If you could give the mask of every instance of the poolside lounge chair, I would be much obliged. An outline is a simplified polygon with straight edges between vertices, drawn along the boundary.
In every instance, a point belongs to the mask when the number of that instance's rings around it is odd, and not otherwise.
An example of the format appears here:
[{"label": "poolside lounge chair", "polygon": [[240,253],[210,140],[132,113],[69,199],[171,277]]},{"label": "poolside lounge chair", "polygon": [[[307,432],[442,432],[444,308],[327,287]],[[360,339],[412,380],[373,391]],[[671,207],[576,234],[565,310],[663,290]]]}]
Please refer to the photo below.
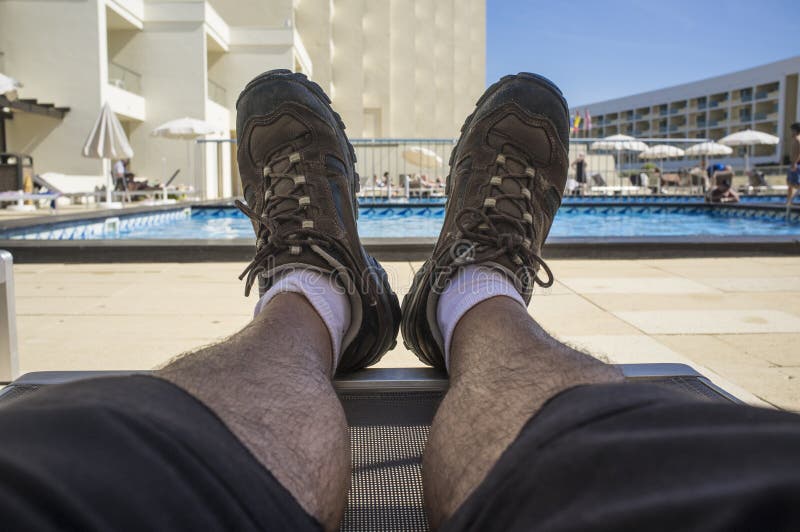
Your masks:
[{"label": "poolside lounge chair", "polygon": [[766,180],[764,172],[754,169],[747,171],[748,183],[746,186],[740,186],[739,189],[741,192],[756,193],[769,191],[771,188]]},{"label": "poolside lounge chair", "polygon": [[[447,376],[431,368],[382,368],[364,370],[337,378],[334,383],[348,420],[353,460],[348,505],[341,527],[342,531],[395,530],[415,531],[429,529],[423,506],[421,472],[422,453],[435,412],[448,386]],[[620,366],[628,380],[648,381],[679,388],[709,401],[739,401],[688,366],[680,364],[635,364]],[[0,392],[0,404],[52,384],[105,375],[117,375],[132,372],[37,372],[25,375]]]},{"label": "poolside lounge chair", "polygon": [[594,173],[596,174],[592,174],[591,178],[593,183],[593,186],[603,187],[607,186],[606,182],[600,173]]},{"label": "poolside lounge chair", "polygon": [[40,174],[34,176],[34,183],[44,187],[51,191],[57,192],[64,196],[83,202],[87,202],[90,197],[93,198],[96,196],[96,189],[106,185],[106,178],[101,175],[95,176],[69,175],[51,172]]}]

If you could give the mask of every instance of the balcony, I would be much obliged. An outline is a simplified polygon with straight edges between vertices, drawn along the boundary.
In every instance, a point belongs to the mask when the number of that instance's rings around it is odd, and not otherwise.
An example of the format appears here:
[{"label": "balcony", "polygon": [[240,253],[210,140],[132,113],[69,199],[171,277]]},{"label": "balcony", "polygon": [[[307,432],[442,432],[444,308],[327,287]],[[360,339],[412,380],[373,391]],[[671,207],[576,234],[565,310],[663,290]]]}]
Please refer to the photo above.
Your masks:
[{"label": "balcony", "polygon": [[108,66],[108,83],[113,86],[134,94],[142,95],[142,76],[141,74],[119,64],[111,61]]},{"label": "balcony", "polygon": [[755,121],[777,121],[778,117],[778,112],[765,113],[767,112],[756,112],[755,115]]},{"label": "balcony", "polygon": [[146,116],[146,109],[145,100],[142,94],[142,75],[122,65],[111,62],[109,66],[108,83],[106,89],[106,98],[113,111],[120,116],[139,121],[144,121]]},{"label": "balcony", "polygon": [[757,92],[755,96],[756,100],[778,99],[779,95],[779,91],[776,90],[772,91],[761,91]]},{"label": "balcony", "polygon": [[224,107],[227,107],[227,90],[221,85],[209,79],[208,82],[208,99]]}]

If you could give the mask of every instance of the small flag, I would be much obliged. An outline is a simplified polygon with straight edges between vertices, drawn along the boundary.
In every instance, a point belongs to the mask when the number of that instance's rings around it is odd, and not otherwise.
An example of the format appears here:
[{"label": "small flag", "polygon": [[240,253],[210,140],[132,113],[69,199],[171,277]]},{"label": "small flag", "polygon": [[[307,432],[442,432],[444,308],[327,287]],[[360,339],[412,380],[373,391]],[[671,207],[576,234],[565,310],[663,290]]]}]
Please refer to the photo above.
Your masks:
[{"label": "small flag", "polygon": [[580,124],[581,122],[581,116],[579,111],[576,111],[575,117],[574,118],[573,129],[573,133],[576,134],[578,133]]},{"label": "small flag", "polygon": [[589,133],[592,129],[592,122],[590,113],[588,109],[586,109],[585,112],[585,127]]}]

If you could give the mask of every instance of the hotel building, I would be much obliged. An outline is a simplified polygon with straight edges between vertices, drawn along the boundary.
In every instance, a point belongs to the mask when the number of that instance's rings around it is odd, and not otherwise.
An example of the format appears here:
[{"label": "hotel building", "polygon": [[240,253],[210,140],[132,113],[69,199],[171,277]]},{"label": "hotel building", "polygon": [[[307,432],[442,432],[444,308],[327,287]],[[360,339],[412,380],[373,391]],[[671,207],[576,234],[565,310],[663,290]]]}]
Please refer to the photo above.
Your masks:
[{"label": "hotel building", "polygon": [[781,141],[777,146],[753,146],[753,162],[757,164],[782,164],[788,156],[791,124],[800,120],[798,76],[800,72],[800,55],[792,58],[716,77],[592,104],[576,106],[571,111],[573,116],[578,110],[583,116],[586,110],[590,111],[592,124],[591,137],[602,137],[617,134],[655,138],[705,138],[717,140],[729,134],[746,129],[761,131],[780,137]]},{"label": "hotel building", "polygon": [[131,167],[138,176],[161,182],[176,169],[181,169],[176,182],[194,186],[203,198],[227,197],[238,192],[234,144],[224,142],[194,143],[187,157],[187,141],[151,137],[151,131],[162,123],[182,117],[201,119],[218,126],[220,133],[205,140],[235,139],[235,102],[241,88],[258,73],[281,67],[309,75],[332,97],[334,108],[342,115],[351,138],[394,137],[426,138],[455,136],[485,86],[485,0],[40,0],[0,0],[0,71],[24,83],[17,102],[3,109],[5,151],[32,154],[36,173],[53,172],[76,175],[104,175],[109,165],[81,157],[81,150],[103,103],[108,102],[123,124],[135,153]]}]

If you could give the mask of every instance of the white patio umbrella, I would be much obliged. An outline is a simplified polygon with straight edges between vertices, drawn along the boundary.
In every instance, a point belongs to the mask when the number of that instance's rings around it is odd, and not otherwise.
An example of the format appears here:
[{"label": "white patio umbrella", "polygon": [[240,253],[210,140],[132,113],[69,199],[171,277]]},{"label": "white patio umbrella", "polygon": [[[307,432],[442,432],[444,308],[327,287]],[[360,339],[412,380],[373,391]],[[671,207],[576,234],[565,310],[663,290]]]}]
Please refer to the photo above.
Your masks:
[{"label": "white patio umbrella", "polygon": [[0,73],[0,94],[6,97],[9,101],[13,101],[17,99],[17,90],[23,86],[20,82],[15,79]]},{"label": "white patio umbrella", "polygon": [[[685,151],[675,146],[664,144],[659,145],[654,145],[639,153],[639,158],[647,160],[658,160],[661,174],[663,176],[663,162],[665,159],[685,156]],[[659,178],[657,185],[660,194],[661,189],[661,179]]]},{"label": "white patio umbrella", "polygon": [[406,149],[402,153],[403,159],[412,164],[422,168],[427,168],[429,169],[436,168],[442,165],[443,159],[433,151],[429,149],[417,146]]},{"label": "white patio umbrella", "polygon": [[756,145],[777,145],[780,141],[779,137],[762,132],[750,129],[746,129],[727,136],[720,139],[719,143],[728,146],[746,146],[745,163],[745,171],[749,170],[749,159],[751,146]]},{"label": "white patio umbrella", "polygon": [[198,138],[211,134],[218,133],[221,129],[210,123],[202,120],[186,117],[167,122],[154,129],[151,133],[152,136],[174,139],[180,139],[187,140],[187,162],[190,176],[193,181],[195,178],[193,168],[193,160],[191,151],[192,141]]},{"label": "white patio umbrella", "polygon": [[[635,152],[642,152],[648,148],[647,144],[632,137],[627,135],[618,134],[609,136],[594,142],[590,145],[590,149],[594,151],[603,151],[605,150],[617,152],[617,166],[621,169],[621,154],[626,151]],[[618,181],[621,182],[621,172],[618,170]]]},{"label": "white patio umbrella", "polygon": [[152,131],[153,136],[168,138],[192,140],[202,136],[219,132],[219,128],[208,122],[202,120],[186,117],[167,122],[159,126]]},{"label": "white patio umbrella", "polygon": [[684,153],[688,156],[712,156],[729,155],[733,153],[733,151],[730,147],[711,141],[696,144],[686,149]]},{"label": "white patio umbrella", "polygon": [[106,206],[111,207],[121,206],[113,202],[112,193],[114,186],[110,169],[105,163],[106,160],[132,157],[134,153],[130,145],[124,130],[116,115],[111,109],[110,105],[105,103],[84,145],[82,152],[84,157],[101,159],[104,161],[103,170],[106,175]]}]

